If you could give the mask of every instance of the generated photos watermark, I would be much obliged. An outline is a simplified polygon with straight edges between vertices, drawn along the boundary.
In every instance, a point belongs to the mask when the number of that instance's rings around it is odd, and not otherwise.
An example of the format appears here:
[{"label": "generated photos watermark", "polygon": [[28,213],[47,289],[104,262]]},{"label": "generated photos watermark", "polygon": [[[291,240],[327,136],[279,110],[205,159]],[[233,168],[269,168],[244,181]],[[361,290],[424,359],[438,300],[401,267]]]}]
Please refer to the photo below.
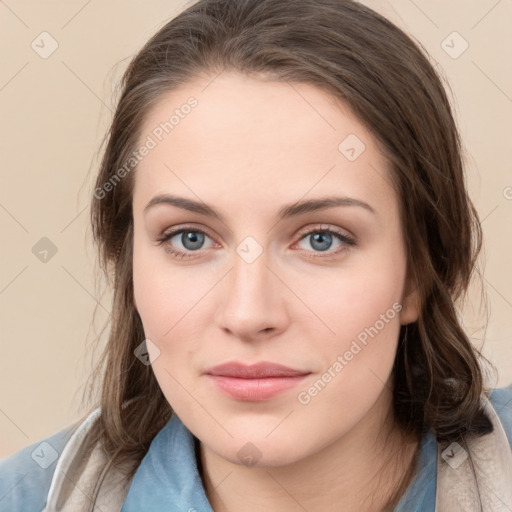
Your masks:
[{"label": "generated photos watermark", "polygon": [[193,108],[197,107],[198,101],[195,97],[189,97],[186,103],[175,109],[169,119],[158,124],[146,138],[144,142],[132,154],[128,159],[101,187],[97,187],[94,191],[95,198],[100,200],[104,198],[108,192],[111,192],[123,178],[131,172],[164,138],[167,135],[184,119],[190,114]]},{"label": "generated photos watermark", "polygon": [[396,301],[386,312],[380,315],[378,320],[373,325],[362,330],[352,342],[349,349],[344,352],[343,355],[338,355],[336,359],[319,378],[309,388],[298,393],[297,398],[302,405],[306,405],[326,387],[349,363],[358,354],[367,346],[369,337],[373,339],[402,309],[402,305]]}]

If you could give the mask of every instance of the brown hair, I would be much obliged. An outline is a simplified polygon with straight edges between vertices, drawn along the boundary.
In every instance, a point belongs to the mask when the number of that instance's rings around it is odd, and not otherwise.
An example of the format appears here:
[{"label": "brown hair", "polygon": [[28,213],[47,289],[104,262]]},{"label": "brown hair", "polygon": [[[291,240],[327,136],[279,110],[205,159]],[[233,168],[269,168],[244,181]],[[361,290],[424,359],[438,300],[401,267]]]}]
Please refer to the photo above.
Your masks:
[{"label": "brown hair", "polygon": [[[133,350],[145,339],[142,324],[134,305],[132,274],[133,221],[132,216],[133,171],[112,182],[137,147],[145,115],[167,92],[203,74],[214,76],[226,69],[282,81],[314,84],[341,99],[369,129],[393,167],[392,182],[398,193],[408,264],[408,272],[420,293],[421,309],[419,319],[401,330],[394,368],[394,414],[403,431],[419,435],[430,428],[439,440],[455,441],[466,435],[482,435],[493,429],[479,402],[484,388],[480,353],[472,345],[457,317],[456,303],[467,291],[481,247],[482,235],[478,217],[466,191],[460,139],[442,80],[418,44],[385,18],[353,0],[200,0],[162,27],[132,60],[121,81],[122,92],[109,131],[93,198],[91,216],[94,238],[99,250],[101,267],[114,286],[110,336],[94,375],[101,390],[101,416],[88,438],[91,446],[100,439],[110,459],[109,464],[117,466],[128,460],[134,461],[130,477],[149,448],[150,442],[171,417],[172,410],[162,393],[151,368],[137,361]],[[395,494],[395,501],[405,489],[405,480]]]}]

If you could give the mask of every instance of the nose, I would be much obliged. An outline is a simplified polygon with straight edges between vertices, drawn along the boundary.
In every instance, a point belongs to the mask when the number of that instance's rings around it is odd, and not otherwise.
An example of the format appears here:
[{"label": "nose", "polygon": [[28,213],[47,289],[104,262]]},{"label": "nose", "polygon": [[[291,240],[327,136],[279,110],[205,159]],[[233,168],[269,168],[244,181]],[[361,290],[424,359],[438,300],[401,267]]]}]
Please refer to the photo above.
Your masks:
[{"label": "nose", "polygon": [[235,253],[233,261],[233,267],[223,281],[222,295],[217,312],[217,321],[219,326],[227,332],[240,339],[251,340],[272,337],[284,331],[287,327],[289,319],[286,303],[286,295],[283,282],[269,266],[269,261],[264,251],[255,261],[249,263]]}]

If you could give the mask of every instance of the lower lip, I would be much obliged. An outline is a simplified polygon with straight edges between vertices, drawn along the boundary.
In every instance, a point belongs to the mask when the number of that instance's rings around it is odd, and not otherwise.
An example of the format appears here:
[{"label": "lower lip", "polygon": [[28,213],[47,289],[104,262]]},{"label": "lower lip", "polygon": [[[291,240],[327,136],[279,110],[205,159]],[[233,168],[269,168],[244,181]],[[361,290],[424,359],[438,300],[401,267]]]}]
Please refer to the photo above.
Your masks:
[{"label": "lower lip", "polygon": [[247,401],[261,401],[266,400],[294,387],[302,381],[308,375],[302,375],[291,377],[281,377],[257,378],[249,379],[212,375],[208,375],[217,387],[219,389],[235,399]]}]

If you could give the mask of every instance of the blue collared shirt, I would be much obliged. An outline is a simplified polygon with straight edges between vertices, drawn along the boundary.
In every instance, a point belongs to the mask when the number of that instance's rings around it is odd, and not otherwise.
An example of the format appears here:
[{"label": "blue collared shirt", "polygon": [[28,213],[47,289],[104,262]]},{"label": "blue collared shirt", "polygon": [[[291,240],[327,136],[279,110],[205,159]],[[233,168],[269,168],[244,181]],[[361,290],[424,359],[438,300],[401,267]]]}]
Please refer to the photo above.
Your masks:
[{"label": "blue collared shirt", "polygon": [[[195,438],[175,413],[170,420],[154,438],[146,455],[137,469],[122,508],[122,512],[139,512],[143,510],[154,512],[213,512],[205,493],[196,463],[195,450]],[[44,508],[57,460],[70,436],[71,427],[66,427],[52,436],[26,447],[5,460],[0,461],[0,512],[39,512]],[[394,512],[435,512],[437,459],[437,444],[433,435],[429,433],[422,437],[418,471]],[[512,384],[507,387],[491,390],[490,399],[502,423],[510,444],[512,447]]]}]

